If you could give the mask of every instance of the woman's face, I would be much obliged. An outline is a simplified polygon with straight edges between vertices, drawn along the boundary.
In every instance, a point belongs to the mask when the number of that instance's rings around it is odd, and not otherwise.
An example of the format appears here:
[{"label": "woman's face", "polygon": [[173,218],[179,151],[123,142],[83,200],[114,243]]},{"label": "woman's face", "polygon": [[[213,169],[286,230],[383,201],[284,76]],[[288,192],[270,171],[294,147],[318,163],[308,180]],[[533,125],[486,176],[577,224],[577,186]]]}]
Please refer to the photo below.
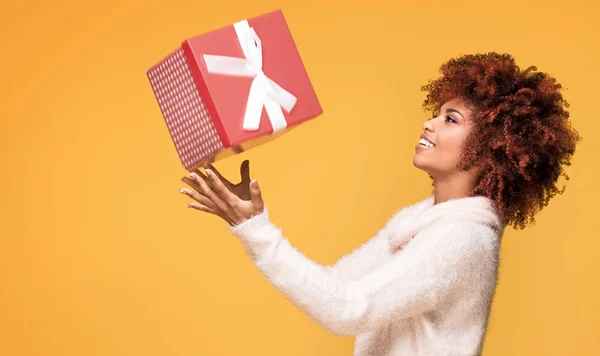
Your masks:
[{"label": "woman's face", "polygon": [[423,125],[424,132],[416,146],[416,152],[413,161],[414,166],[428,173],[435,179],[450,176],[458,172],[457,165],[460,159],[462,148],[462,144],[470,132],[471,124],[471,115],[472,111],[468,109],[465,102],[460,99],[455,99],[445,103],[441,108],[438,115],[426,121]]}]

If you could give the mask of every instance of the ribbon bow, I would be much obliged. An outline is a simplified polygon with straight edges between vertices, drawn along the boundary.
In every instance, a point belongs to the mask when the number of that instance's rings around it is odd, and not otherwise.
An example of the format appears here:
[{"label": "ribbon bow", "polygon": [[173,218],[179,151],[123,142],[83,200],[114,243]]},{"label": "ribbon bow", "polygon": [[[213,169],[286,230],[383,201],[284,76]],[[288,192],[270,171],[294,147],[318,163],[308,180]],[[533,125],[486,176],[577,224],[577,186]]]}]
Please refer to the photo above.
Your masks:
[{"label": "ribbon bow", "polygon": [[249,93],[243,123],[243,130],[257,130],[260,124],[263,106],[264,106],[273,128],[273,133],[288,127],[281,108],[290,112],[296,104],[297,98],[266,76],[262,69],[263,64],[261,40],[257,35],[253,28],[249,27],[247,19],[233,24],[245,58],[241,58],[206,54],[203,55],[208,72],[229,75],[254,77]]}]

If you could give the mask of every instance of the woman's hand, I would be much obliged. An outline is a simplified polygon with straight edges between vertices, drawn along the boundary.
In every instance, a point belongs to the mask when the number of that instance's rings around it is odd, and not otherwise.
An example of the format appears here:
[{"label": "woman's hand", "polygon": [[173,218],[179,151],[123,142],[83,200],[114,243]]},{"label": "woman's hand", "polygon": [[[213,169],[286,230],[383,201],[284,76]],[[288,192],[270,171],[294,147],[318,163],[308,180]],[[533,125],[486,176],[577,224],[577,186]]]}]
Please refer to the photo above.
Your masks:
[{"label": "woman's hand", "polygon": [[191,173],[189,177],[183,177],[182,181],[191,186],[192,190],[184,188],[181,189],[181,193],[189,196],[197,201],[188,204],[188,207],[216,215],[228,222],[231,226],[235,225],[249,218],[262,212],[264,208],[264,203],[256,180],[250,181],[249,168],[249,160],[244,160],[240,166],[241,182],[237,184],[233,184],[221,175],[212,164],[205,170],[207,175],[197,170]]}]

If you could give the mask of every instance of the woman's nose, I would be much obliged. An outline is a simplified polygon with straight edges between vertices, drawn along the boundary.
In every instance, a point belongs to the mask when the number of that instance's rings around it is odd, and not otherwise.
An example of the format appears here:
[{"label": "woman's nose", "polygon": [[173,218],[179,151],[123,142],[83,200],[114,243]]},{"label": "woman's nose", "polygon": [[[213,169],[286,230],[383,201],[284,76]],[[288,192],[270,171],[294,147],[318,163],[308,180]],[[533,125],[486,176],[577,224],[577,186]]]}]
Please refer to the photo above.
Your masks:
[{"label": "woman's nose", "polygon": [[434,131],[434,127],[433,122],[435,118],[433,118],[425,121],[422,126],[423,130],[432,131]]}]

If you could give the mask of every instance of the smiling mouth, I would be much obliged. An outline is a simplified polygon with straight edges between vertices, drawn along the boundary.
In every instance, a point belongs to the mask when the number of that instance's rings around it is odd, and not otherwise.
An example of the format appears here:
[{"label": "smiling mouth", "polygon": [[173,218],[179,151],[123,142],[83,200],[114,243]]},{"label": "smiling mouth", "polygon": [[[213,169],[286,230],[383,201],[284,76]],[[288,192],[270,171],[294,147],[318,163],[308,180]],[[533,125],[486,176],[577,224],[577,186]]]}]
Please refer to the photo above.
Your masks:
[{"label": "smiling mouth", "polygon": [[423,147],[430,148],[435,148],[435,145],[434,145],[428,141],[422,138],[421,138],[418,142],[419,145]]}]

